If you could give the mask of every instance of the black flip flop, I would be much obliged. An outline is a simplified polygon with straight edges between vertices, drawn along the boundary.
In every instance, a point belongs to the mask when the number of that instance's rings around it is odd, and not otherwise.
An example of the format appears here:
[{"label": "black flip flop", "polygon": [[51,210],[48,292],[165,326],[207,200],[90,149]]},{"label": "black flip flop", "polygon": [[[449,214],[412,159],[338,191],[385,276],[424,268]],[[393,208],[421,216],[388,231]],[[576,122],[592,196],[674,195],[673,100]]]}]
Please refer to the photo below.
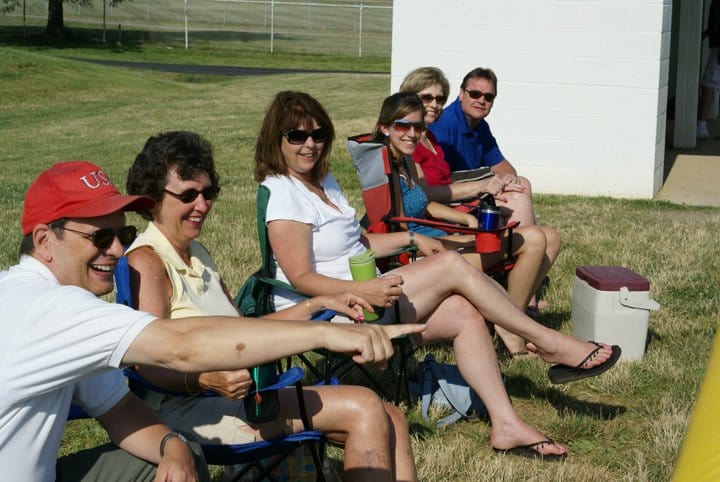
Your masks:
[{"label": "black flip flop", "polygon": [[566,459],[568,453],[560,454],[547,454],[547,455],[539,453],[538,450],[543,444],[554,444],[555,442],[549,439],[545,439],[534,443],[525,445],[520,445],[507,449],[498,449],[493,447],[493,451],[500,454],[517,456],[532,459],[539,459],[545,461],[560,461]]},{"label": "black flip flop", "polygon": [[611,345],[612,352],[609,358],[604,362],[596,366],[584,370],[582,366],[596,355],[602,347],[601,344],[591,341],[590,343],[596,344],[596,348],[592,351],[575,367],[559,364],[553,366],[548,369],[548,376],[553,384],[562,384],[600,375],[615,365],[621,355],[621,348],[616,345]]}]

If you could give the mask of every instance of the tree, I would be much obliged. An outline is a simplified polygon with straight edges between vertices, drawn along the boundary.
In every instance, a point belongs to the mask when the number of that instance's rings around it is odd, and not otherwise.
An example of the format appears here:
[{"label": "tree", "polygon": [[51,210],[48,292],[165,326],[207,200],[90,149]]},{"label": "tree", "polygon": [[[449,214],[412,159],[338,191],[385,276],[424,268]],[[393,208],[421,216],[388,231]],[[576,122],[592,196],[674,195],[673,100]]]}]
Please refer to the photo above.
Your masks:
[{"label": "tree", "polygon": [[[64,39],[66,34],[64,23],[63,8],[63,3],[69,3],[84,6],[92,5],[93,0],[48,0],[48,16],[45,33],[48,39]],[[22,5],[21,0],[0,0],[0,13],[6,13],[14,10]],[[115,6],[123,0],[110,0],[109,4]]]}]

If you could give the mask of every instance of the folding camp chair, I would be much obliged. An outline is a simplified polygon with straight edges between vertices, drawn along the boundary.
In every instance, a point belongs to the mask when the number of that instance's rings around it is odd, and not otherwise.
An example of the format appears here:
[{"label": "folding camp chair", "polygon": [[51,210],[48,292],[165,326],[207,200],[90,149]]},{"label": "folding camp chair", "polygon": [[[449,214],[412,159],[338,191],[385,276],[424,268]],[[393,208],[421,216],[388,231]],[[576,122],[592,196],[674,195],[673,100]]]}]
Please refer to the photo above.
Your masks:
[{"label": "folding camp chair", "polygon": [[[292,454],[294,450],[303,446],[311,454],[317,481],[324,481],[323,468],[323,461],[325,449],[325,437],[323,433],[311,430],[310,420],[307,415],[301,383],[305,373],[297,366],[284,371],[278,362],[279,375],[273,383],[257,391],[279,390],[295,384],[303,425],[307,430],[273,440],[239,444],[214,444],[202,445],[203,452],[208,463],[215,465],[245,465],[243,469],[234,475],[234,480],[238,480],[254,469],[258,472],[252,480],[257,481],[266,480],[273,481],[272,471]],[[129,267],[127,257],[122,256],[118,261],[114,274],[116,294],[116,302],[127,306],[134,307],[132,296]],[[144,392],[151,391],[167,395],[188,396],[188,393],[176,393],[157,387],[131,369],[125,369],[124,373],[128,379],[131,390],[140,395]],[[70,415],[76,418],[81,414],[76,407],[71,407]],[[197,396],[219,396],[214,392],[204,392]],[[248,396],[256,392],[251,391]]]},{"label": "folding camp chair", "polygon": [[[365,227],[369,232],[391,232],[401,230],[401,224],[410,222],[435,228],[451,233],[471,235],[475,236],[475,250],[480,253],[491,253],[504,250],[505,260],[488,270],[488,274],[494,277],[504,285],[506,272],[512,268],[514,261],[512,255],[512,231],[520,223],[514,222],[491,231],[485,231],[455,224],[427,219],[414,218],[402,216],[402,198],[397,174],[391,167],[387,145],[372,141],[369,133],[348,138],[347,147],[357,172],[362,191],[362,195],[366,210]],[[507,230],[506,243],[504,249],[501,240]]]},{"label": "folding camp chair", "polygon": [[[329,383],[334,379],[342,379],[351,371],[358,371],[375,391],[388,400],[392,400],[397,406],[406,392],[407,380],[407,358],[413,353],[406,336],[393,340],[396,352],[389,365],[396,371],[397,378],[394,390],[390,393],[380,380],[380,376],[363,365],[354,363],[350,357],[324,350],[315,350],[321,357],[319,362],[313,363],[306,354],[298,354],[298,358],[312,375],[320,382]],[[257,222],[258,238],[261,254],[261,267],[245,284],[236,297],[235,302],[242,314],[253,315],[259,309],[265,312],[275,311],[272,302],[274,286],[296,291],[291,285],[275,279],[276,265],[268,237],[266,221],[266,209],[271,193],[267,187],[259,185],[257,195]],[[321,314],[317,320],[330,319],[332,314]],[[291,359],[287,358],[287,365],[291,365]]]},{"label": "folding camp chair", "polygon": [[[263,441],[240,444],[202,444],[201,448],[207,462],[212,465],[244,465],[243,469],[233,475],[233,480],[239,480],[254,469],[257,473],[252,480],[257,481],[267,480],[272,481],[276,480],[272,473],[296,448],[305,447],[311,454],[316,473],[316,480],[321,481],[325,479],[322,471],[323,463],[323,450],[319,449],[324,447],[325,437],[322,432],[308,430],[269,441]],[[168,391],[155,386],[130,369],[125,369],[124,373],[135,390],[150,390],[169,395],[187,396],[187,394]],[[283,373],[274,384],[263,389],[261,391],[281,389],[293,385],[299,386],[304,374],[298,366]],[[67,419],[72,420],[89,418],[82,408],[76,405],[71,405]],[[303,414],[303,422],[308,426],[303,402],[300,409]],[[208,392],[201,396],[217,396],[216,394]],[[302,390],[298,388],[299,396],[302,400]]]}]

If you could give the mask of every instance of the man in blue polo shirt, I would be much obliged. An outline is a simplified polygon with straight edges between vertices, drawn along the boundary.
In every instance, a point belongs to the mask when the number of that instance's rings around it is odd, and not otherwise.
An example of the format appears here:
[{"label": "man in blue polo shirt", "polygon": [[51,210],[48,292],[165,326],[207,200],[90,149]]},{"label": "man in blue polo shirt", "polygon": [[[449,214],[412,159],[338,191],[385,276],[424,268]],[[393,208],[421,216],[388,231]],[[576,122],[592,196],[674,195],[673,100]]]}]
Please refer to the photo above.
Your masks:
[{"label": "man in blue polo shirt", "polygon": [[[452,171],[456,171],[489,167],[494,174],[504,178],[509,176],[513,188],[504,190],[500,199],[496,199],[496,203],[501,209],[507,221],[518,221],[523,225],[536,225],[536,219],[533,208],[531,195],[532,191],[530,182],[526,178],[518,176],[516,170],[501,152],[485,118],[489,115],[497,94],[497,77],[491,69],[479,67],[466,74],[461,84],[458,98],[444,110],[438,119],[428,126],[441,146]],[[546,235],[547,253],[554,253],[548,257],[546,262],[552,263],[560,249],[560,237],[558,231],[548,226],[541,226]],[[528,312],[532,316],[537,316],[538,310],[546,305],[536,295],[529,301]]]},{"label": "man in blue polo shirt", "polygon": [[505,207],[510,220],[516,220],[527,225],[536,224],[531,199],[531,185],[526,178],[518,176],[516,170],[501,152],[485,118],[489,115],[496,97],[497,77],[490,68],[475,68],[463,77],[458,98],[444,110],[441,116],[428,127],[438,140],[445,154],[445,158],[453,171],[474,169],[486,166],[496,175],[512,177],[511,184],[521,185],[524,189],[520,192],[509,191],[502,193],[507,202],[498,201],[498,205]]}]

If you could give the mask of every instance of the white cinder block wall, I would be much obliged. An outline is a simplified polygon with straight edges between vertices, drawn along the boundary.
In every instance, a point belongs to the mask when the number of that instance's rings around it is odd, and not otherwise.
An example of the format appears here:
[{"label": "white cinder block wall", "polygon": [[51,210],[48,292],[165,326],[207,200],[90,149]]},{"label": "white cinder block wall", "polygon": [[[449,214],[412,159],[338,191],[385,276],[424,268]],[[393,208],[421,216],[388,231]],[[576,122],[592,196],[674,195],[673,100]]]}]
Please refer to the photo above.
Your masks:
[{"label": "white cinder block wall", "polygon": [[414,68],[427,65],[440,66],[451,82],[451,101],[456,97],[462,77],[475,66],[491,67],[498,76],[498,97],[488,119],[502,151],[523,176],[530,178],[536,192],[640,198],[651,198],[662,186],[670,50],[671,0],[394,0],[391,88],[396,91],[405,75]]}]

